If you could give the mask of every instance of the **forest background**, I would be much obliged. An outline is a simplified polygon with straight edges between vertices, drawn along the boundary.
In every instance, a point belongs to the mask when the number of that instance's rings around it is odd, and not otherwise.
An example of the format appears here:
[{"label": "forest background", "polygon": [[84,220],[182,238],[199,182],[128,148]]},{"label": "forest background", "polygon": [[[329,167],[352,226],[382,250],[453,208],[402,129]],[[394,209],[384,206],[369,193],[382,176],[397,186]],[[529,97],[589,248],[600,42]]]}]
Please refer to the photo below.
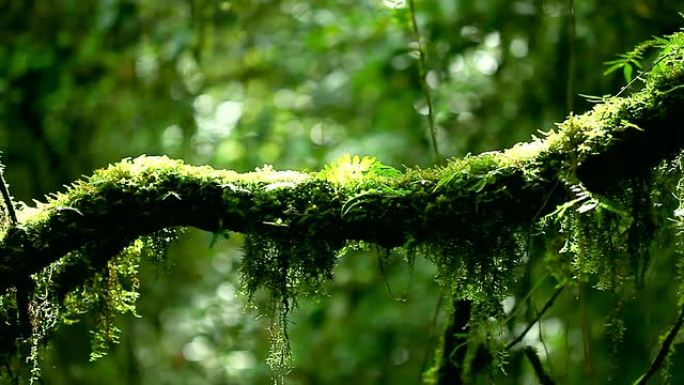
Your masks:
[{"label": "forest background", "polygon": [[[592,104],[580,95],[616,94],[639,68],[605,74],[606,63],[650,37],[676,32],[682,24],[677,1],[629,0],[619,2],[527,1],[417,1],[415,13],[402,1],[170,1],[35,1],[7,0],[0,3],[0,145],[6,178],[16,199],[29,202],[122,157],[162,153],[194,163],[245,171],[271,163],[278,169],[317,169],[346,153],[372,155],[393,167],[434,165],[425,86],[432,99],[438,151],[444,158],[505,148],[552,127],[569,113],[587,111]],[[165,270],[143,267],[139,317],[121,316],[121,342],[105,357],[91,363],[87,322],[61,328],[42,364],[46,384],[266,384],[272,381],[266,362],[269,348],[265,322],[246,309],[239,282],[240,234],[214,243],[212,234],[188,230],[171,246]],[[412,268],[396,257],[380,258],[372,251],[360,251],[342,260],[324,297],[299,301],[299,308],[291,313],[289,330],[295,366],[287,381],[292,384],[418,384],[432,360],[445,321],[446,291],[435,282],[435,267],[420,258]],[[662,287],[651,288],[647,283],[633,303],[616,305],[607,294],[594,289],[581,305],[576,292],[566,291],[524,342],[543,352],[542,359],[560,383],[631,382],[644,371],[662,333],[674,319]],[[534,314],[554,291],[554,283],[540,266],[531,266],[518,291],[504,306],[526,301],[525,313]],[[512,362],[507,368],[509,383],[534,383],[534,375],[526,362]],[[672,356],[673,383],[684,377],[681,354]],[[422,68],[412,16],[416,19],[425,56]],[[620,339],[606,331],[624,330]],[[511,330],[526,326],[513,320]],[[610,328],[611,322],[620,322],[623,328]]]}]

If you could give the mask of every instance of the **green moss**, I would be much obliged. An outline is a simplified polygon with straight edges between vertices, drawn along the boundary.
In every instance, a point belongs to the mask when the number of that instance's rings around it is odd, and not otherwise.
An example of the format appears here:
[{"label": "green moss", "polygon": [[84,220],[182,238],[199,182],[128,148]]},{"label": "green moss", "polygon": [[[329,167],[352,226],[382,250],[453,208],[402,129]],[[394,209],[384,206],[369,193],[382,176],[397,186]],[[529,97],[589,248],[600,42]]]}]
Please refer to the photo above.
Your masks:
[{"label": "green moss", "polygon": [[96,323],[92,336],[92,343],[91,360],[95,360],[105,355],[110,345],[118,343],[121,331],[115,324],[115,315],[129,313],[137,316],[135,303],[139,295],[138,290],[140,284],[137,275],[138,269],[145,244],[142,239],[138,239],[119,254],[107,262],[104,271],[96,273],[82,286],[66,295],[63,302],[64,306],[62,321],[68,324],[77,322],[85,315],[92,312],[96,313]]}]

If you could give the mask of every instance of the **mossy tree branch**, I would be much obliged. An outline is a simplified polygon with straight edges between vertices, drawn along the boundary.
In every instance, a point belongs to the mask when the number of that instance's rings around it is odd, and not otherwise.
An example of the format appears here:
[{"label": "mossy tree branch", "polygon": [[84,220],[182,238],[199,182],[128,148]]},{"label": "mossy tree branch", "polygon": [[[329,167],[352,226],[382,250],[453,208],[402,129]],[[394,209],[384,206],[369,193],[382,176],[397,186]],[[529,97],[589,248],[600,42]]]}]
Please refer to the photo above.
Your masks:
[{"label": "mossy tree branch", "polygon": [[[0,292],[4,292],[71,251],[90,245],[101,245],[105,251],[72,266],[75,270],[96,268],[135,238],[167,227],[190,226],[213,232],[230,231],[265,234],[274,238],[311,237],[341,248],[347,240],[362,240],[389,247],[447,237],[455,243],[467,241],[484,228],[524,229],[540,215],[550,212],[556,205],[572,198],[566,190],[553,188],[562,180],[567,184],[582,183],[593,191],[604,192],[620,180],[644,173],[661,160],[670,157],[684,145],[684,132],[680,128],[684,103],[684,76],[681,65],[664,61],[665,69],[649,80],[645,89],[627,98],[611,98],[584,115],[570,117],[554,132],[502,152],[490,152],[451,161],[446,167],[423,170],[410,169],[403,173],[388,168],[371,159],[349,159],[341,161],[318,173],[280,172],[267,168],[245,174],[189,165],[163,157],[145,157],[124,160],[71,185],[64,192],[50,196],[47,202],[18,210],[19,224],[0,233]],[[81,279],[81,274],[68,272],[73,279]]]}]

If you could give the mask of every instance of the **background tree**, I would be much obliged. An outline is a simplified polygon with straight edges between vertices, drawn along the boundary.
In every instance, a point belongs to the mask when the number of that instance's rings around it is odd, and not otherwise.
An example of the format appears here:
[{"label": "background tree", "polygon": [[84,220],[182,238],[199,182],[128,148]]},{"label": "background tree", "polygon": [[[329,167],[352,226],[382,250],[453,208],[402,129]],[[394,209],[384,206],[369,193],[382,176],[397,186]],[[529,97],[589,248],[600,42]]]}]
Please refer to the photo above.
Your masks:
[{"label": "background tree", "polygon": [[[270,162],[281,168],[315,169],[346,152],[373,154],[392,166],[432,163],[424,100],[408,8],[393,2],[316,3],[285,1],[274,3],[189,1],[169,2],[43,2],[9,1],[2,6],[0,90],[0,133],[7,178],[17,199],[28,201],[122,157],[144,153],[164,153],[190,161],[246,171]],[[558,121],[570,110],[584,111],[590,104],[571,95],[615,93],[625,81],[619,76],[600,77],[601,64],[650,36],[673,32],[680,24],[677,5],[662,1],[637,1],[601,5],[548,2],[418,2],[416,16],[427,53],[426,79],[434,99],[440,151],[448,157],[507,147]],[[158,270],[143,270],[139,319],[123,318],[122,343],[107,357],[93,364],[86,363],[90,348],[81,324],[61,329],[43,366],[48,383],[149,383],[261,383],[271,381],[264,363],[268,348],[263,326],[252,315],[240,316],[244,299],[236,295],[240,238],[217,242],[210,258],[193,258],[211,242],[212,235],[190,232],[170,249],[169,263],[175,266],[159,278]],[[416,383],[426,367],[445,318],[439,287],[431,281],[435,267],[419,258],[410,269],[398,257],[358,257],[341,260],[327,298],[300,302],[300,309],[292,314],[290,331],[297,368],[289,378],[297,383]],[[525,341],[550,350],[548,365],[563,382],[577,382],[587,377],[625,382],[638,377],[660,331],[672,322],[672,309],[649,300],[667,298],[668,286],[649,283],[639,293],[639,301],[618,301],[587,286],[578,293],[562,293],[538,330],[540,338]],[[537,263],[531,263],[514,300],[528,304],[511,322],[512,331],[527,324],[553,291],[554,283]],[[533,375],[526,363],[507,365],[511,384]],[[651,266],[652,277],[667,264]],[[574,22],[567,12],[574,6]],[[619,361],[620,372],[610,365]]]}]

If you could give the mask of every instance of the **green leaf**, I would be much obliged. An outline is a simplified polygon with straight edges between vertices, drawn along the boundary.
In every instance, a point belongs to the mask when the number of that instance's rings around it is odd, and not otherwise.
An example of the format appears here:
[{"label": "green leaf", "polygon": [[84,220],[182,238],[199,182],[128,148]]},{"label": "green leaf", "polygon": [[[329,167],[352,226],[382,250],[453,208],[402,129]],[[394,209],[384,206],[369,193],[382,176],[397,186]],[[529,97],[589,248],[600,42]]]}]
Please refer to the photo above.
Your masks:
[{"label": "green leaf", "polygon": [[632,65],[628,63],[626,63],[623,68],[623,73],[626,83],[630,83],[632,81],[633,69]]},{"label": "green leaf", "polygon": [[613,61],[605,62],[604,64],[609,66],[603,73],[604,76],[608,75],[616,71],[621,68],[626,64],[623,60],[615,60]]},{"label": "green leaf", "polygon": [[577,212],[581,214],[592,210],[596,207],[598,203],[597,201],[592,199],[587,202],[583,204],[578,208],[577,207]]}]

